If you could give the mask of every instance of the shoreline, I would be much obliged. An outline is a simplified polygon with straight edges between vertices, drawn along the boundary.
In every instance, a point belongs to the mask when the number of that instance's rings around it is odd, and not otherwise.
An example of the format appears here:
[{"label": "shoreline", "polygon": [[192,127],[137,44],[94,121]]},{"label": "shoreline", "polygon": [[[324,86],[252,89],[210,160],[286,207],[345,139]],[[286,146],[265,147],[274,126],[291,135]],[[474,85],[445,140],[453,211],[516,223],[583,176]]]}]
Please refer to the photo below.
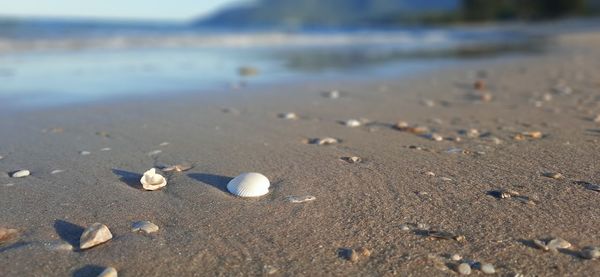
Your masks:
[{"label": "shoreline", "polygon": [[[0,246],[0,269],[4,275],[70,275],[96,272],[99,267],[112,266],[125,275],[213,274],[218,275],[452,275],[458,263],[448,257],[459,253],[465,261],[492,263],[499,275],[600,275],[596,262],[577,256],[584,246],[600,246],[593,230],[599,229],[597,193],[576,182],[598,183],[598,128],[593,119],[600,110],[595,94],[600,83],[597,76],[600,38],[597,32],[559,37],[556,48],[546,54],[498,64],[479,63],[469,67],[452,68],[397,80],[342,84],[307,83],[291,87],[254,88],[231,95],[218,94],[209,100],[192,95],[167,101],[152,99],[137,102],[113,103],[38,111],[0,120],[0,140],[0,173],[29,168],[33,175],[21,179],[0,177],[0,227],[17,228],[21,235],[15,243]],[[82,227],[98,221],[109,226],[115,237],[107,243],[85,251],[49,251],[44,245],[57,240],[75,244]],[[262,198],[247,200],[233,197],[223,188],[227,181],[242,172],[261,172],[271,180],[271,192]],[[164,189],[153,192],[142,191],[130,183],[152,166],[190,162],[194,167],[186,172],[165,174],[169,182]],[[561,237],[574,244],[568,251],[545,252],[531,245],[531,240]],[[391,128],[398,121],[426,127],[446,138],[441,142]],[[143,235],[130,231],[130,223],[139,220],[149,220],[161,227],[157,234]],[[473,101],[473,83],[482,78],[494,99],[490,102]],[[338,254],[341,249],[367,247],[372,254],[351,263]],[[430,240],[424,231],[438,230],[464,236],[466,241]],[[490,193],[502,189],[516,190],[534,204],[523,203],[519,198],[498,199]],[[329,146],[305,145],[306,138],[338,137],[342,143]],[[288,203],[287,196],[313,195],[317,199],[307,203]],[[366,118],[370,123],[354,128],[343,126],[339,121]],[[540,131],[540,139],[515,140],[518,133]],[[338,99],[324,98],[321,92],[336,88],[342,93]],[[294,111],[300,118],[296,120],[283,120],[277,114]],[[340,159],[349,156],[360,156],[363,162],[352,164]],[[543,177],[544,172],[560,172],[564,179]],[[466,135],[475,128],[479,136]]]}]

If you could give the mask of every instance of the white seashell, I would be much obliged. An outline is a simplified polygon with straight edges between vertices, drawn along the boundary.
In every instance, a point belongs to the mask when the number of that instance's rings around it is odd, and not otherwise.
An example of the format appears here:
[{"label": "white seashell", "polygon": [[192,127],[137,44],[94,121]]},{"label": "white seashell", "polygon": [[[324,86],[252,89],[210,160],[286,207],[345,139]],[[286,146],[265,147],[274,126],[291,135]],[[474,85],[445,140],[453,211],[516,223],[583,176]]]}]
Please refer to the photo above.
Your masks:
[{"label": "white seashell", "polygon": [[339,140],[335,138],[330,137],[327,137],[323,138],[319,138],[311,139],[310,142],[311,144],[322,145],[328,145],[335,144],[339,143]]},{"label": "white seashell", "polygon": [[80,238],[80,249],[87,249],[95,246],[105,242],[111,239],[112,235],[110,231],[106,225],[99,223],[94,223],[87,228],[86,228]]},{"label": "white seashell", "polygon": [[116,269],[112,267],[107,267],[97,276],[100,277],[118,277],[118,273]]},{"label": "white seashell", "polygon": [[304,196],[291,196],[287,197],[287,201],[293,203],[302,203],[316,200],[316,197],[311,195],[306,195]]},{"label": "white seashell", "polygon": [[149,221],[137,221],[132,223],[132,232],[142,231],[144,233],[148,234],[156,232],[159,230],[159,227],[155,224]]},{"label": "white seashell", "polygon": [[28,170],[21,170],[14,172],[12,175],[13,178],[20,178],[25,177],[30,175],[30,171]]},{"label": "white seashell", "polygon": [[165,186],[166,186],[167,182],[165,178],[161,175],[160,174],[156,174],[156,170],[157,169],[153,168],[145,172],[140,181],[142,184],[144,189],[153,191]]},{"label": "white seashell", "polygon": [[259,173],[243,173],[230,181],[227,185],[227,190],[231,193],[237,196],[244,197],[258,197],[267,194],[270,183],[267,177]]}]

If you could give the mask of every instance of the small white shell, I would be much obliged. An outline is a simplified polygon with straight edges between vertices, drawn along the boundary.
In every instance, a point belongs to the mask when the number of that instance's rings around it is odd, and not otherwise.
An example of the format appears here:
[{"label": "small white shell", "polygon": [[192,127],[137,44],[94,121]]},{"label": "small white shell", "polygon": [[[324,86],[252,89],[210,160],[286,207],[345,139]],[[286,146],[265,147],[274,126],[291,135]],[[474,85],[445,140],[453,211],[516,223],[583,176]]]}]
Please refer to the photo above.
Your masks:
[{"label": "small white shell", "polygon": [[166,186],[167,182],[165,178],[159,174],[156,174],[156,170],[157,169],[153,168],[145,172],[140,181],[142,184],[144,189],[147,190],[156,190],[162,187]]},{"label": "small white shell", "polygon": [[344,122],[344,124],[345,126],[350,127],[357,127],[361,126],[361,122],[358,120],[354,119],[350,119]]},{"label": "small white shell", "polygon": [[293,120],[298,119],[298,117],[295,113],[291,112],[286,112],[288,113],[282,113],[277,116],[282,119]]},{"label": "small white shell", "polygon": [[231,193],[237,196],[244,197],[258,197],[267,194],[270,183],[267,177],[259,173],[252,173],[244,173],[236,177],[230,181],[227,185],[227,190]]}]

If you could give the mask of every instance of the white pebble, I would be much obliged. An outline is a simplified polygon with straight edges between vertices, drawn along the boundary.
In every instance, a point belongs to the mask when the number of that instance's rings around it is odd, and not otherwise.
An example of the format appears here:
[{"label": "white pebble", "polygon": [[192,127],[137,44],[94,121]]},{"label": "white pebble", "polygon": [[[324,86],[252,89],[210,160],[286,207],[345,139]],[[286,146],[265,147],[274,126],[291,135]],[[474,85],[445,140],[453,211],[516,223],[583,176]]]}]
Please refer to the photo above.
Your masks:
[{"label": "white pebble", "polygon": [[493,265],[488,263],[484,263],[482,264],[481,265],[481,271],[486,274],[492,274],[496,273],[495,269]]},{"label": "white pebble", "polygon": [[581,256],[586,259],[595,259],[600,258],[600,249],[599,247],[595,247],[589,246],[588,247],[584,247],[581,252]]},{"label": "white pebble", "polygon": [[80,151],[79,154],[82,155],[89,155],[92,153],[88,151]]},{"label": "white pebble", "polygon": [[350,119],[344,122],[344,124],[345,126],[350,127],[357,127],[361,126],[361,122],[358,120],[354,119]]},{"label": "white pebble", "polygon": [[454,254],[451,256],[451,260],[455,261],[459,261],[462,260],[462,256],[458,254]]},{"label": "white pebble", "polygon": [[295,113],[289,112],[287,113],[283,113],[278,115],[279,118],[289,120],[294,120],[298,118],[298,117]]},{"label": "white pebble", "polygon": [[458,265],[457,270],[461,275],[469,275],[471,272],[471,268],[469,264],[467,263],[462,263]]},{"label": "white pebble", "polygon": [[20,178],[25,177],[30,175],[30,171],[28,170],[21,170],[14,172],[12,175],[13,178]]},{"label": "white pebble", "polygon": [[116,269],[112,267],[107,267],[97,276],[100,277],[118,277],[118,273]]},{"label": "white pebble", "polygon": [[110,231],[106,225],[99,223],[94,223],[86,228],[82,234],[80,238],[80,249],[87,249],[103,243],[109,240],[113,237]]}]

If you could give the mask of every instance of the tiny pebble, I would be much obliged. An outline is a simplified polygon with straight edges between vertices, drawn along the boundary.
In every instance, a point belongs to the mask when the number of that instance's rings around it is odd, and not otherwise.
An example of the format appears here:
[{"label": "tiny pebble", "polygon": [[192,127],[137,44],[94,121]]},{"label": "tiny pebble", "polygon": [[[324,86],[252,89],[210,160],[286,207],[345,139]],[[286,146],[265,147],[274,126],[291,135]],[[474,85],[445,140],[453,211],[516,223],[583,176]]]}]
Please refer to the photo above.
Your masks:
[{"label": "tiny pebble", "polygon": [[80,238],[80,249],[87,249],[103,243],[109,240],[113,237],[110,231],[106,225],[99,223],[94,223],[85,229]]},{"label": "tiny pebble", "polygon": [[345,127],[346,126],[349,127],[359,127],[361,124],[361,122],[355,119],[351,119],[344,122]]},{"label": "tiny pebble", "polygon": [[554,179],[564,179],[564,177],[561,173],[555,172],[544,172],[542,176]]},{"label": "tiny pebble", "polygon": [[600,249],[599,247],[595,247],[589,246],[583,248],[580,254],[583,258],[588,259],[595,259],[600,258]]},{"label": "tiny pebble", "polygon": [[341,159],[349,163],[359,163],[363,160],[359,157],[355,156],[351,156],[347,157],[342,157]]},{"label": "tiny pebble", "polygon": [[428,139],[429,138],[434,141],[443,141],[444,138],[440,135],[436,133],[432,133],[428,135]]},{"label": "tiny pebble", "polygon": [[481,271],[486,274],[492,274],[496,273],[495,269],[493,265],[488,263],[484,263],[482,264],[481,265]]},{"label": "tiny pebble", "polygon": [[161,146],[167,146],[171,143],[167,142],[162,142],[158,145]]},{"label": "tiny pebble", "polygon": [[21,170],[14,172],[12,175],[13,178],[20,178],[25,177],[30,175],[30,171],[28,170]]},{"label": "tiny pebble", "polygon": [[88,151],[80,151],[79,154],[82,155],[89,155],[92,153]]},{"label": "tiny pebble", "polygon": [[401,224],[399,228],[401,229],[399,230],[405,231],[409,231],[411,228],[406,224]]},{"label": "tiny pebble", "polygon": [[100,151],[109,151],[112,149],[108,147],[104,147],[106,148],[101,148]]},{"label": "tiny pebble", "polygon": [[423,174],[430,176],[435,176],[435,173],[430,171],[426,172]]},{"label": "tiny pebble", "polygon": [[162,153],[162,150],[155,150],[148,152],[147,155],[150,156],[154,156],[159,154]]},{"label": "tiny pebble", "polygon": [[20,235],[19,234],[18,230],[8,228],[0,227],[0,245],[5,242],[10,241],[18,237]]},{"label": "tiny pebble", "polygon": [[97,276],[100,277],[117,277],[118,275],[118,273],[116,269],[112,267],[107,267]]},{"label": "tiny pebble", "polygon": [[454,254],[451,256],[451,260],[455,261],[459,261],[462,260],[462,256],[458,254]]},{"label": "tiny pebble", "polygon": [[461,275],[469,275],[471,272],[471,268],[469,264],[467,263],[462,263],[458,265],[457,270]]},{"label": "tiny pebble", "polygon": [[298,118],[298,117],[295,113],[289,112],[287,113],[282,113],[278,115],[279,118],[289,120],[294,120]]}]

